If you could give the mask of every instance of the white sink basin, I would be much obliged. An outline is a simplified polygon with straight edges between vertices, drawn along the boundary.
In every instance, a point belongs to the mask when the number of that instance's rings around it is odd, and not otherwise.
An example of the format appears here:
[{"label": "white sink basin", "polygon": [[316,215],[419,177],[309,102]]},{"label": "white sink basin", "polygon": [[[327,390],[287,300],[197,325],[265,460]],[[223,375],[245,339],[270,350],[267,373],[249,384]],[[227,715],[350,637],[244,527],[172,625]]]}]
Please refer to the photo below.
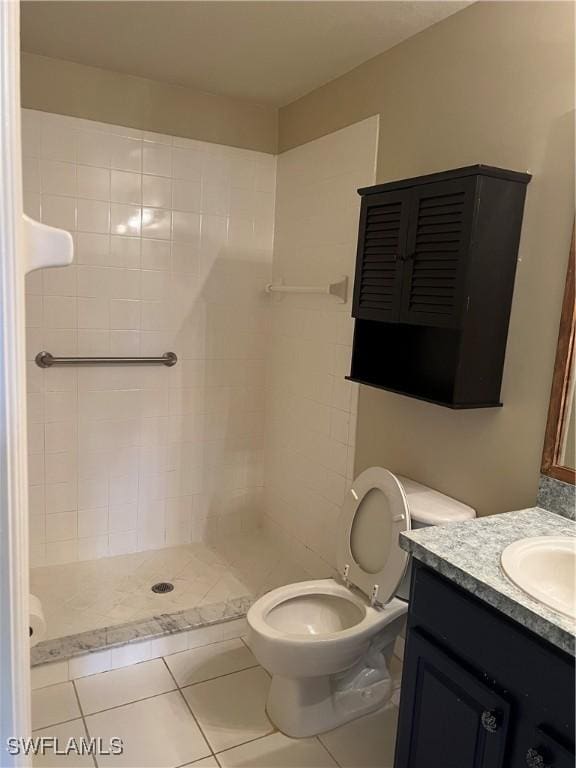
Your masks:
[{"label": "white sink basin", "polygon": [[542,536],[522,539],[511,544],[502,551],[501,564],[506,575],[520,588],[538,601],[571,618],[576,618],[576,537],[564,536]]}]

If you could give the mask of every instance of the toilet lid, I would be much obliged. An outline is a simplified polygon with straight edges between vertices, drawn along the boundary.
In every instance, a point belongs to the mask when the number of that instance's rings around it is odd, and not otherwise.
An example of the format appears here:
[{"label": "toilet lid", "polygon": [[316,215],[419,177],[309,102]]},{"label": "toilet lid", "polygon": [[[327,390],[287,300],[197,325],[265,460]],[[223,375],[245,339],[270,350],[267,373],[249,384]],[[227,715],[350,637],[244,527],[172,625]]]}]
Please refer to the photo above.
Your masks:
[{"label": "toilet lid", "polygon": [[399,533],[411,528],[410,516],[405,493],[398,479],[388,470],[378,467],[373,467],[362,472],[354,482],[343,505],[339,521],[339,542],[337,564],[341,575],[348,565],[347,579],[370,598],[377,587],[377,601],[384,604],[393,597],[407,569],[409,556],[399,545]]}]

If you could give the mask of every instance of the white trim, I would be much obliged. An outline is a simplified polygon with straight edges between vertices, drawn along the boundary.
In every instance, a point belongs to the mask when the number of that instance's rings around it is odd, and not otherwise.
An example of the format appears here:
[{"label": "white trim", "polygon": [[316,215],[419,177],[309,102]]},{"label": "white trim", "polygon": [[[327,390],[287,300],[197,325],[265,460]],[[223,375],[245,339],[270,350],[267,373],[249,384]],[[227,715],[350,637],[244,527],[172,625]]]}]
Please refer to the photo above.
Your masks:
[{"label": "white trim", "polygon": [[0,764],[5,768],[29,765],[29,758],[10,756],[6,750],[6,738],[23,737],[30,734],[30,687],[28,621],[28,552],[25,355],[24,309],[24,258],[22,246],[22,200],[21,177],[19,35],[19,3],[15,0],[0,0],[0,335],[0,681]]}]

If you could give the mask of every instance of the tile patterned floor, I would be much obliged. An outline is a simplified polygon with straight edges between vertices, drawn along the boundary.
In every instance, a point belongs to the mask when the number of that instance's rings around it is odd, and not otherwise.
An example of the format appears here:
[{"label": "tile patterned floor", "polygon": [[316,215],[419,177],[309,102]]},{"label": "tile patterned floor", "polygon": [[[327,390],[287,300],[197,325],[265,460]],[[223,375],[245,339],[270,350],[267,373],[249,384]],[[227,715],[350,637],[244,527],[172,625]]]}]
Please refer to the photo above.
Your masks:
[{"label": "tile patterned floor", "polygon": [[32,691],[34,736],[58,736],[62,745],[70,736],[101,737],[105,742],[113,736],[123,739],[124,752],[121,756],[81,757],[59,757],[53,754],[35,757],[34,765],[43,768],[74,768],[79,765],[94,768],[173,768],[184,766],[234,768],[392,768],[397,715],[397,708],[392,704],[374,714],[355,721],[317,738],[291,739],[278,732],[266,716],[264,708],[270,679],[240,638],[188,650],[159,659]]},{"label": "tile patterned floor", "polygon": [[[258,595],[277,586],[311,578],[307,572],[282,556],[264,534],[252,532],[247,536],[224,540],[215,546],[195,544],[61,565],[39,567],[31,570],[31,592],[41,600],[48,625],[47,640],[163,614],[224,602],[232,598]],[[152,585],[159,581],[171,581],[176,588],[168,594],[156,594],[150,591]]]}]

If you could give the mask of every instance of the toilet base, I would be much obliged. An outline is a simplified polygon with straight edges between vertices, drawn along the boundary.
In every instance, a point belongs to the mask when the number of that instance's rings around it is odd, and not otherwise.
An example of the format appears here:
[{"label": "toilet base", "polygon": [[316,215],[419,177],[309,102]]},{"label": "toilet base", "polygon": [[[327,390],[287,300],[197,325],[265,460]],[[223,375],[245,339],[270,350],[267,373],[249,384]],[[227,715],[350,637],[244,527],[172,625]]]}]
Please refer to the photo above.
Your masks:
[{"label": "toilet base", "polygon": [[299,738],[313,736],[333,729],[345,723],[377,710],[391,699],[393,692],[393,685],[390,676],[362,687],[351,686],[342,675],[302,678],[298,679],[282,677],[275,675],[272,680],[266,708],[269,717],[279,730],[288,736]]}]

